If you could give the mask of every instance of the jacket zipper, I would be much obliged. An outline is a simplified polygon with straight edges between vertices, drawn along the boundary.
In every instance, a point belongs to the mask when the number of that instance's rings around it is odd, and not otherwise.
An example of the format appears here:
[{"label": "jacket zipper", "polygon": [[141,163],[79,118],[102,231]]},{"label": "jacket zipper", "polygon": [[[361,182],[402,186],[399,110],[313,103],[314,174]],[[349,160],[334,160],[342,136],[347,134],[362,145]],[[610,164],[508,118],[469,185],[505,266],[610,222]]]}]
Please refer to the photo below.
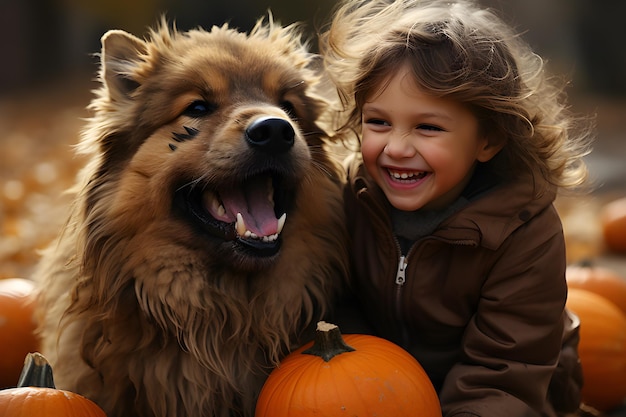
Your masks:
[{"label": "jacket zipper", "polygon": [[[404,285],[406,280],[407,256],[403,255],[400,244],[396,238],[392,236],[392,239],[395,243],[395,245],[400,256],[397,269],[395,281],[395,313],[398,320],[402,322],[401,305],[402,288]],[[370,193],[366,193],[361,199],[368,201],[367,208],[370,211],[374,218],[379,219],[384,222],[384,219],[387,215],[384,207],[375,199],[374,199]],[[384,228],[387,228],[388,224],[384,224]]]},{"label": "jacket zipper", "polygon": [[401,255],[399,259],[397,271],[395,280],[396,288],[396,298],[395,302],[396,308],[396,314],[398,319],[401,319],[401,303],[402,289],[406,281],[406,270],[408,263],[405,255]]}]

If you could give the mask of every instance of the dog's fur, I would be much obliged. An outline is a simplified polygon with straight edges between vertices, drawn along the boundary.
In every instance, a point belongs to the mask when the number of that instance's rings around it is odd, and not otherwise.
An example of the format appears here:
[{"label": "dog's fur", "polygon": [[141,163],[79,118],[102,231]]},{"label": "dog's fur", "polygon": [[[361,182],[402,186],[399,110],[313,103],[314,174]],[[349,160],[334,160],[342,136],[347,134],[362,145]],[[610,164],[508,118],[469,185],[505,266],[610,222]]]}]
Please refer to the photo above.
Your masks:
[{"label": "dog's fur", "polygon": [[[77,197],[69,219],[57,242],[46,251],[38,271],[42,350],[52,363],[57,387],[81,393],[99,404],[111,416],[199,417],[253,415],[255,399],[269,371],[292,348],[303,342],[301,331],[322,317],[346,277],[346,252],[340,174],[325,148],[330,141],[320,120],[327,104],[314,90],[319,81],[297,27],[281,27],[270,18],[259,22],[248,35],[226,26],[179,32],[163,21],[144,41],[122,31],[109,31],[102,39],[100,86],[90,107],[94,112],[84,132],[79,151],[92,154],[76,188]],[[241,211],[248,226],[258,220],[257,235],[274,235],[280,214],[287,213],[286,222],[277,240],[240,236],[236,227],[236,211]],[[268,218],[272,198],[276,206],[275,215]]]}]

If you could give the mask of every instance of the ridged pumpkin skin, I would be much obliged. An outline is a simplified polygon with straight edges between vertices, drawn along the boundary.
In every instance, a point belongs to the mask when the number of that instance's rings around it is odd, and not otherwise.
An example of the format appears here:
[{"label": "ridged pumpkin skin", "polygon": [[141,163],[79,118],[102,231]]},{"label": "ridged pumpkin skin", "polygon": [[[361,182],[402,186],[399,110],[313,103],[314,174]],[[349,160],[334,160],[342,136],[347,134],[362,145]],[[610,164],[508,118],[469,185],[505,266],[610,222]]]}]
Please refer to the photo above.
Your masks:
[{"label": "ridged pumpkin skin", "polygon": [[35,333],[35,324],[33,320],[34,302],[34,282],[20,278],[9,278],[0,280],[0,388],[15,387],[19,378],[25,357],[27,353],[38,350],[39,343]]},{"label": "ridged pumpkin skin", "polygon": [[578,349],[583,371],[584,384],[581,392],[583,401],[587,404],[601,411],[609,411],[621,405],[626,398],[626,317],[618,307],[605,298],[590,291],[570,287],[566,306],[580,318],[580,340]]},{"label": "ridged pumpkin skin", "polygon": [[77,394],[71,392],[50,388],[28,387],[22,387],[20,388],[13,388],[0,391],[0,416],[5,417],[35,417],[39,416],[44,417],[106,417],[106,414],[91,401]]},{"label": "ridged pumpkin skin", "polygon": [[577,288],[590,291],[602,296],[611,301],[626,314],[626,277],[622,277],[615,271],[607,267],[596,265],[589,263],[583,263],[581,264],[574,264],[567,267],[566,272],[566,276],[568,288]]},{"label": "ridged pumpkin skin", "polygon": [[356,350],[335,355],[327,362],[320,357],[301,353],[311,347],[313,343],[308,344],[288,355],[270,375],[261,392],[256,409],[255,417],[305,417],[314,416],[337,417],[356,416],[360,417],[373,416],[398,417],[416,416],[423,417],[441,417],[441,410],[437,395],[425,371],[412,356],[395,344],[373,336],[352,334],[343,336],[345,342]]}]

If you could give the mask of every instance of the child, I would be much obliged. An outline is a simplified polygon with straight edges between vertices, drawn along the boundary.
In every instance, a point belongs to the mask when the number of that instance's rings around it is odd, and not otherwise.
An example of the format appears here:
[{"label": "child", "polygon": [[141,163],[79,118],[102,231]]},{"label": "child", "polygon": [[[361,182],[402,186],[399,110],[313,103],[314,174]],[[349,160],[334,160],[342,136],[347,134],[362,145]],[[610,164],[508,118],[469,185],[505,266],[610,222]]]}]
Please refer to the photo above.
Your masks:
[{"label": "child", "polygon": [[321,35],[321,48],[330,77],[336,85],[347,114],[342,130],[360,132],[360,150],[349,160],[346,204],[352,241],[354,292],[373,332],[408,349],[425,368],[439,394],[444,416],[516,417],[521,416],[554,416],[579,409],[581,374],[577,353],[578,319],[566,311],[565,250],[561,224],[553,203],[558,190],[574,189],[584,183],[587,173],[582,157],[589,151],[589,131],[576,131],[574,121],[566,111],[559,91],[544,74],[542,61],[491,11],[481,9],[468,1],[349,0],[339,5],[328,31]]}]

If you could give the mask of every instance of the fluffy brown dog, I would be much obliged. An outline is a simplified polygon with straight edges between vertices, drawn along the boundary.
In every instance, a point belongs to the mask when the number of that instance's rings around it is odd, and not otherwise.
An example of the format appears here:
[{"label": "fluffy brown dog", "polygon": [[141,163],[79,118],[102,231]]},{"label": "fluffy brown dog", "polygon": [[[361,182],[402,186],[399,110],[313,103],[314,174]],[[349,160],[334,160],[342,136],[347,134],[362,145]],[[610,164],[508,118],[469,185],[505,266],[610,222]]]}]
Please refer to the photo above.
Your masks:
[{"label": "fluffy brown dog", "polygon": [[313,92],[318,82],[312,67],[313,61],[295,27],[281,28],[270,20],[259,24],[247,35],[226,27],[178,32],[164,22],[143,41],[122,31],[109,31],[102,40],[100,87],[90,107],[95,113],[84,133],[80,150],[92,154],[91,161],[82,174],[73,211],[58,241],[46,251],[38,272],[43,352],[52,363],[58,387],[76,391],[96,401],[110,416],[198,417],[252,415],[255,399],[268,372],[291,347],[301,344],[301,330],[321,318],[344,279],[346,259],[339,172],[324,148],[329,141],[319,123],[326,103]]}]

